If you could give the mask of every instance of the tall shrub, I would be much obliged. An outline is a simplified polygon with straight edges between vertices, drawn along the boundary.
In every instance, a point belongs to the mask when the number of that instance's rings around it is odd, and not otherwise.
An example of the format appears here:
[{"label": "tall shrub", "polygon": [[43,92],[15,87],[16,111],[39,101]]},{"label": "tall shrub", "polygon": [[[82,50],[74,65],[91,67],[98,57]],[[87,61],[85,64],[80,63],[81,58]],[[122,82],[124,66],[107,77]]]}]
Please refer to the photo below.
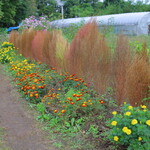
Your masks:
[{"label": "tall shrub", "polygon": [[34,38],[32,42],[32,49],[31,47],[32,51],[32,57],[37,61],[41,61],[42,62],[44,58],[43,58],[42,54],[44,43],[44,39],[47,31],[37,31],[35,35],[34,34]]},{"label": "tall shrub", "polygon": [[106,87],[108,84],[108,79],[110,72],[111,52],[109,48],[107,46],[104,37],[100,34],[97,26],[95,22],[92,21],[82,27],[77,33],[71,44],[69,51],[66,54],[66,59],[68,60],[67,65],[68,70],[72,73],[74,73],[81,77],[82,75],[87,81],[91,82],[98,91],[104,91]]},{"label": "tall shrub", "polygon": [[57,31],[53,30],[54,31],[48,32],[46,33],[44,38],[43,49],[42,54],[44,59],[43,61],[51,67],[55,67],[57,66],[56,63],[56,37]]},{"label": "tall shrub", "polygon": [[64,72],[67,71],[66,68],[65,54],[67,51],[69,47],[69,44],[65,38],[63,37],[62,33],[63,32],[59,30],[58,32],[57,30],[56,37],[56,57],[57,67],[59,68],[57,68],[60,72]]},{"label": "tall shrub", "polygon": [[[150,64],[148,58],[147,51],[146,53],[146,48],[144,47],[142,52],[139,52],[135,55],[129,68],[126,77],[126,87],[127,95],[129,99],[131,104],[134,106],[139,105],[143,103],[142,100],[143,98],[147,98],[150,97],[149,89],[150,83]],[[144,101],[150,103],[150,100],[146,101]]]},{"label": "tall shrub", "polygon": [[13,43],[16,48],[17,46],[17,40],[16,39],[18,38],[19,34],[20,33],[14,30],[12,31],[11,32],[9,36],[9,42]]},{"label": "tall shrub", "polygon": [[125,36],[121,35],[119,35],[117,40],[117,44],[116,49],[114,55],[112,70],[112,80],[114,81],[113,85],[115,89],[116,97],[117,100],[119,104],[123,103],[124,100],[125,102],[126,96],[126,91],[125,86],[127,70],[128,70],[131,60],[131,54],[128,42],[128,40]]}]

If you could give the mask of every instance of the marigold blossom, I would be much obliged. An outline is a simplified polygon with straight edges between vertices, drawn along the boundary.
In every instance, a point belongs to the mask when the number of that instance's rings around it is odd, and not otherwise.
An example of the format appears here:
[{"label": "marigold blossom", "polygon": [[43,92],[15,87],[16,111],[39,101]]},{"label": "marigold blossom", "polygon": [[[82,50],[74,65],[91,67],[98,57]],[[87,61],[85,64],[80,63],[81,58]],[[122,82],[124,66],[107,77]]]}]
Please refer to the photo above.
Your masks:
[{"label": "marigold blossom", "polygon": [[134,108],[132,106],[128,106],[128,110],[129,108],[130,110]]},{"label": "marigold blossom", "polygon": [[113,121],[112,120],[111,125],[116,126],[117,125],[117,121]]},{"label": "marigold blossom", "polygon": [[146,123],[149,127],[150,125],[150,120],[147,120]]},{"label": "marigold blossom", "polygon": [[112,114],[115,115],[118,113],[115,111],[113,111]]},{"label": "marigold blossom", "polygon": [[131,122],[132,125],[134,125],[138,123],[139,122],[135,119],[134,118]]},{"label": "marigold blossom", "polygon": [[126,127],[123,127],[122,131],[128,135],[129,135],[133,132],[131,130]]},{"label": "marigold blossom", "polygon": [[114,136],[114,141],[118,141],[119,140],[118,136]]},{"label": "marigold blossom", "polygon": [[141,108],[145,109],[147,107],[145,105],[141,105]]},{"label": "marigold blossom", "polygon": [[130,116],[131,114],[131,112],[126,112],[125,114],[126,116]]},{"label": "marigold blossom", "polygon": [[141,141],[143,139],[140,137],[139,136],[138,141]]}]

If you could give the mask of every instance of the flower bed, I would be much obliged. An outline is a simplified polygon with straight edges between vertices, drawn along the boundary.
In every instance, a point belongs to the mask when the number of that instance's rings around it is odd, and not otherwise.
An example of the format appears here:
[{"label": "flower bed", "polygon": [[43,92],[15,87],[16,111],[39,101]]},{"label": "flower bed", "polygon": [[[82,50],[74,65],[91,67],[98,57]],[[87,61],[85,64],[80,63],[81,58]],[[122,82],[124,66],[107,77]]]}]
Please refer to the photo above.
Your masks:
[{"label": "flower bed", "polygon": [[[101,149],[112,149],[114,146],[119,148],[123,146],[127,149],[137,149],[141,150],[150,147],[149,141],[150,135],[149,133],[150,129],[150,112],[144,104],[139,107],[133,107],[125,103],[121,108],[116,106],[115,102],[111,96],[112,92],[111,89],[104,95],[100,95],[93,90],[82,78],[77,78],[75,74],[70,74],[67,72],[63,74],[60,74],[56,72],[55,68],[49,68],[46,65],[39,62],[32,61],[23,57],[22,55],[17,53],[12,43],[5,42],[1,45],[0,54],[0,62],[5,65],[9,72],[13,77],[18,89],[24,98],[25,99],[35,105],[40,114],[37,118],[47,122],[49,130],[63,137],[63,140],[66,140],[66,137],[74,137],[74,139],[79,139],[78,144],[68,142],[70,147],[86,149],[90,148],[92,149],[96,148],[101,147]],[[113,110],[118,109],[118,113]],[[111,113],[113,111],[113,116]],[[111,119],[108,121],[109,117]]]}]

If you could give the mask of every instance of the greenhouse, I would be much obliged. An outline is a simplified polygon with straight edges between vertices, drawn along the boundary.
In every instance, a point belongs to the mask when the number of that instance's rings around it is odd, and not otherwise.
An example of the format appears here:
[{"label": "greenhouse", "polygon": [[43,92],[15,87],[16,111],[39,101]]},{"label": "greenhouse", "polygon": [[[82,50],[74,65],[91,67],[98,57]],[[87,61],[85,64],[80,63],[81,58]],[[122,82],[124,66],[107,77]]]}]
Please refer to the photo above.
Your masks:
[{"label": "greenhouse", "polygon": [[150,12],[138,12],[136,13],[129,13],[117,14],[101,16],[88,17],[74,18],[65,19],[57,20],[53,21],[50,23],[52,27],[59,28],[63,28],[71,26],[72,24],[76,24],[78,25],[81,23],[87,23],[92,20],[95,20],[100,30],[105,30],[110,27],[111,27],[113,33],[118,34],[123,33],[121,34],[130,35],[142,35],[142,34],[146,35],[150,34]]}]

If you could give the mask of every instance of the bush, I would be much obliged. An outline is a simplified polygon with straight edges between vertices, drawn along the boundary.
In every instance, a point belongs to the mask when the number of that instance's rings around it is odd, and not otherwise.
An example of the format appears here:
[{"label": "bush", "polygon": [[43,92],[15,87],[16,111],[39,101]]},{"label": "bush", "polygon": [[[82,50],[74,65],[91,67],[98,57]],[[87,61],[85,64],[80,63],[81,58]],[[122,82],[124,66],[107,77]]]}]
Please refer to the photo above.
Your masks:
[{"label": "bush", "polygon": [[127,150],[144,150],[150,147],[149,138],[150,140],[150,119],[149,121],[150,116],[150,112],[146,107],[145,105],[141,105],[140,107],[133,107],[128,104],[124,104],[121,108],[121,112],[117,114],[117,112],[116,111],[112,112],[113,116],[107,123],[110,128],[110,130],[106,132],[106,136],[107,135],[109,140],[118,145],[123,145],[121,146],[127,147]]}]

